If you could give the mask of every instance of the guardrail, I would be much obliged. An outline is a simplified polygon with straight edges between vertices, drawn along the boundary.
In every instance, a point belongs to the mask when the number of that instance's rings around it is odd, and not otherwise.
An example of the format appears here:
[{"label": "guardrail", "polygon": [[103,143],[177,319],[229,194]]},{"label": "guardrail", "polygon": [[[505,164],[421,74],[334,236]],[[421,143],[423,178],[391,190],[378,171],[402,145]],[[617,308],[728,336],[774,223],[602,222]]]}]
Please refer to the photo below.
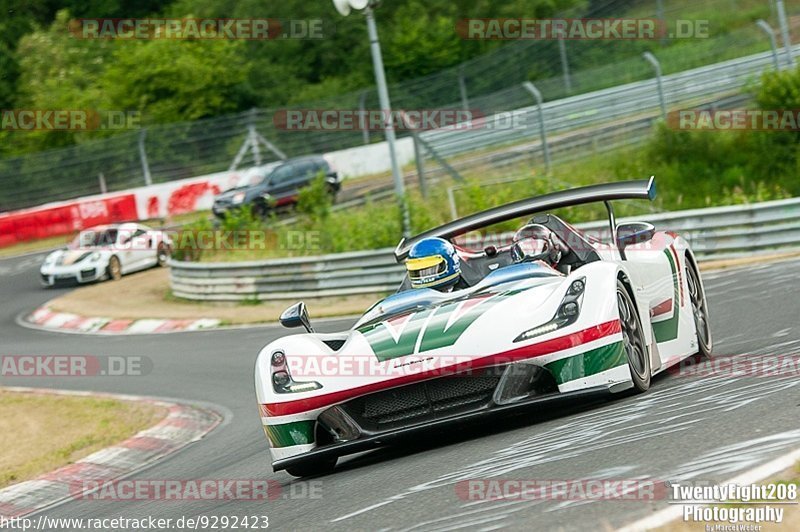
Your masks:
[{"label": "guardrail", "polygon": [[[394,261],[393,248],[317,256],[234,263],[198,263],[171,261],[170,281],[173,294],[186,299],[213,301],[233,301],[250,299],[275,300],[388,292],[395,290],[402,280],[404,273],[403,267]],[[689,240],[697,256],[702,259],[734,258],[772,250],[800,247],[800,197],[755,204],[651,214],[635,218],[621,218],[620,222],[641,219],[649,221],[658,229],[676,231]],[[601,230],[606,227],[606,221],[577,225],[583,230]]]},{"label": "guardrail", "polygon": [[[660,102],[654,78],[548,102],[541,104],[548,135],[603,124],[623,118],[644,114],[660,116]],[[772,68],[773,57],[771,52],[765,52],[663,76],[662,82],[667,105],[673,107],[679,105],[689,106],[738,92],[750,82],[755,80],[765,69]],[[538,120],[538,105],[531,105],[501,115],[485,117],[487,127],[468,130],[454,129],[434,130],[420,134],[440,156],[447,157],[499,145],[516,143],[527,138],[539,137]],[[496,120],[500,124],[509,122],[512,115],[515,122],[530,127],[492,127]]]}]

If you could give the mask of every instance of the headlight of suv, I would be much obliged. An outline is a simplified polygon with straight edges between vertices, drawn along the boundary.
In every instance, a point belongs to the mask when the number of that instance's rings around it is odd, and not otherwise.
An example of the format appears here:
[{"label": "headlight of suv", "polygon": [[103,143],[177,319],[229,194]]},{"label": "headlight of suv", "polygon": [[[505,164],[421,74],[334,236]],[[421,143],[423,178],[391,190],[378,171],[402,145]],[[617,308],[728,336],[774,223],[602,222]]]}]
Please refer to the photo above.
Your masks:
[{"label": "headlight of suv", "polygon": [[316,390],[323,387],[320,383],[313,381],[301,382],[297,382],[292,379],[286,361],[286,357],[284,351],[277,350],[272,353],[270,362],[271,368],[271,377],[273,389],[276,393],[298,393]]},{"label": "headlight of suv", "polygon": [[560,304],[555,316],[549,322],[525,331],[515,338],[514,342],[519,342],[528,340],[532,338],[546,334],[567,326],[577,321],[585,289],[586,279],[583,277],[572,282]]},{"label": "headlight of suv", "polygon": [[236,193],[232,198],[232,203],[237,205],[242,203],[247,195],[243,192],[239,192],[241,193]]}]

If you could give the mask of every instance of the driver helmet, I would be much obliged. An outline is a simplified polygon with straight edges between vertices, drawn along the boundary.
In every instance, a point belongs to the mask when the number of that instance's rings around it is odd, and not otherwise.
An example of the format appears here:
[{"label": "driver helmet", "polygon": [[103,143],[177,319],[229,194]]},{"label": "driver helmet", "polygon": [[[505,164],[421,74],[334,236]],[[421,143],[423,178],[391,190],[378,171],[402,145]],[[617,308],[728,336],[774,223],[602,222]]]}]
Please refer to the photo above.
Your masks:
[{"label": "driver helmet", "polygon": [[460,259],[453,245],[444,239],[436,237],[422,239],[413,245],[406,260],[406,267],[412,288],[434,288],[438,290],[443,290],[457,283],[461,274]]},{"label": "driver helmet", "polygon": [[514,243],[511,248],[512,259],[516,262],[541,261],[555,268],[562,258],[562,251],[552,232],[536,226],[526,226],[519,230],[515,236]]}]

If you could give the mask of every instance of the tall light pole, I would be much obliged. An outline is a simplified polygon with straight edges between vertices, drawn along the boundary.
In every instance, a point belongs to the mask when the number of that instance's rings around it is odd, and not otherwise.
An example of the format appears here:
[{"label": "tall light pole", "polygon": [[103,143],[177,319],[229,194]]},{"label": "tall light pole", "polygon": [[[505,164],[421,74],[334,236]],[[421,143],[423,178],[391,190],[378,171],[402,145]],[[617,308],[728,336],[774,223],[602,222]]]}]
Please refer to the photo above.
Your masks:
[{"label": "tall light pole", "polygon": [[667,112],[664,92],[662,82],[662,73],[660,64],[656,57],[650,52],[644,52],[642,57],[653,66],[656,75],[657,87],[662,117],[665,122],[667,119]]},{"label": "tall light pole", "polygon": [[791,46],[791,42],[785,8],[783,0],[776,0],[776,6],[782,37],[788,67],[793,68],[794,63]]},{"label": "tall light pole", "polygon": [[352,9],[363,10],[367,23],[367,27],[380,106],[384,122],[384,130],[389,153],[396,195],[400,204],[402,218],[403,236],[410,237],[410,224],[409,215],[405,199],[405,188],[396,153],[396,138],[391,113],[391,108],[379,40],[372,7],[378,2],[374,0],[333,0],[334,5],[341,15],[348,16]]},{"label": "tall light pole", "polygon": [[756,25],[765,32],[768,36],[770,40],[771,47],[773,58],[773,63],[776,71],[780,70],[780,65],[778,57],[777,46],[776,42],[775,33],[771,26],[763,19],[756,20]]}]

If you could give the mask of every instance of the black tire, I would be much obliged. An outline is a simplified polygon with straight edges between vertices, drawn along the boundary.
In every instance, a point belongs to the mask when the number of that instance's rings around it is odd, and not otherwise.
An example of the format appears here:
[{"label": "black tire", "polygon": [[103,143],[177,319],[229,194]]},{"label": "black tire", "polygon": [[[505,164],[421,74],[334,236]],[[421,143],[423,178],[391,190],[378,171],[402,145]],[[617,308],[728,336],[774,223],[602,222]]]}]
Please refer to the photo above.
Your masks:
[{"label": "black tire", "polygon": [[635,393],[641,393],[649,390],[651,379],[651,367],[649,350],[646,343],[643,330],[638,312],[624,284],[618,280],[617,287],[617,298],[623,342],[634,387]]},{"label": "black tire", "polygon": [[160,267],[165,267],[168,261],[171,254],[171,250],[164,242],[158,244],[157,251],[157,265]]},{"label": "black tire", "polygon": [[269,212],[269,208],[266,204],[261,202],[258,202],[253,205],[252,209],[253,215],[259,218],[266,218]]},{"label": "black tire", "polygon": [[113,256],[109,259],[109,263],[107,269],[107,275],[109,280],[116,281],[122,279],[121,264],[117,256]]},{"label": "black tire", "polygon": [[700,280],[699,272],[693,262],[687,259],[686,261],[687,281],[689,296],[692,308],[697,334],[698,348],[698,353],[709,360],[712,356],[713,340],[711,335],[706,296]]},{"label": "black tire", "polygon": [[310,460],[306,462],[289,467],[285,470],[291,475],[297,477],[307,477],[321,475],[330,473],[334,471],[338,459],[335,457],[331,458]]}]

